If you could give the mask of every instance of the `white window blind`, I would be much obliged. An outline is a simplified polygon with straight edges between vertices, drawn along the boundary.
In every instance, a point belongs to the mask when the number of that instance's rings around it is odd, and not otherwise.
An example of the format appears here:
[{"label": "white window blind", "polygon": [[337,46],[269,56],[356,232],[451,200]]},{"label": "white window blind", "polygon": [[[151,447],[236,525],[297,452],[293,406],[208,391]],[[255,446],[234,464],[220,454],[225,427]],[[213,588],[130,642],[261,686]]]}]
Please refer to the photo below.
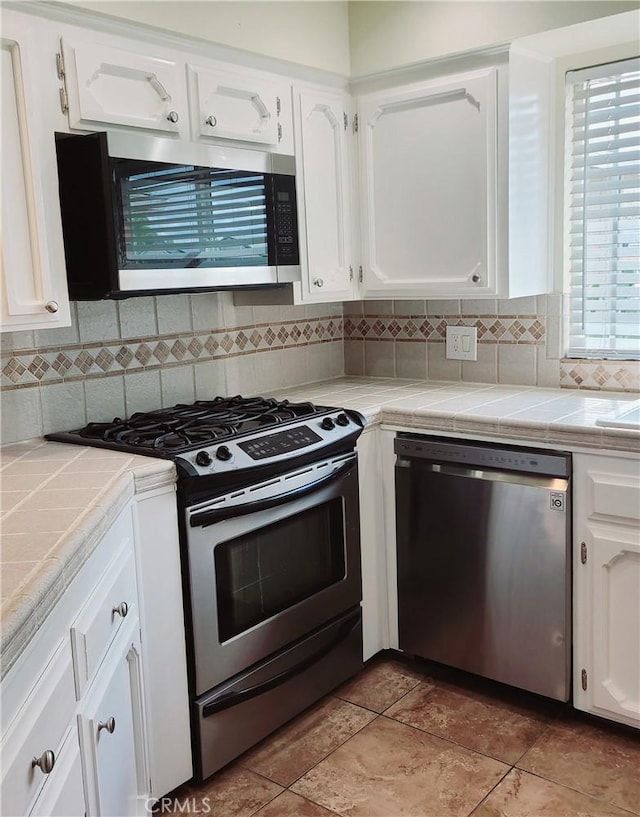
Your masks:
[{"label": "white window blind", "polygon": [[568,103],[567,200],[568,231],[567,252],[570,280],[569,357],[624,358],[640,358],[640,60],[635,59],[568,73],[567,78]]}]

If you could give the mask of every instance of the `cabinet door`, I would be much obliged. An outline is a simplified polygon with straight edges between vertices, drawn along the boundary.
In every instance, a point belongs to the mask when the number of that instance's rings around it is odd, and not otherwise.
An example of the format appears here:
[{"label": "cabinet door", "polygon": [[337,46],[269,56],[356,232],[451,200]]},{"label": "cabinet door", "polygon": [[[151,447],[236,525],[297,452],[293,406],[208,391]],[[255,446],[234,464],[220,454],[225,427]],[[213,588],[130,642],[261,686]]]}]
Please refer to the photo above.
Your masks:
[{"label": "cabinet door", "polygon": [[138,813],[138,799],[148,792],[143,732],[139,630],[138,619],[131,621],[118,637],[109,651],[88,695],[78,719],[82,757],[86,783],[88,815],[134,815]]},{"label": "cabinet door", "polygon": [[191,95],[192,127],[194,138],[205,137],[254,143],[258,145],[275,147],[291,141],[291,125],[282,117],[284,100],[290,96],[290,88],[248,72],[234,72],[225,68],[207,69],[195,66],[188,66]]},{"label": "cabinet door", "polygon": [[445,79],[415,84],[401,89],[364,95],[359,99],[359,123],[364,274],[364,297],[472,297],[495,292],[497,284],[496,255],[497,191],[497,70],[487,69]]},{"label": "cabinet door", "polygon": [[117,125],[173,133],[178,132],[184,107],[181,68],[176,62],[109,47],[96,43],[62,41],[68,99],[69,127],[94,130],[97,125]]},{"label": "cabinet door", "polygon": [[349,160],[352,135],[349,98],[341,93],[332,94],[313,91],[302,91],[297,100],[297,178],[298,194],[301,198],[301,211],[304,215],[304,242],[306,249],[302,290],[304,301],[327,301],[353,298],[353,266],[351,234],[350,179],[351,164]]},{"label": "cabinet door", "polygon": [[[58,201],[54,140],[44,126],[48,97],[42,94],[57,95],[57,87],[50,88],[49,77],[42,78],[37,75],[37,60],[42,58],[42,44],[24,17],[4,10],[1,41],[2,171],[2,241],[0,247],[0,318],[3,330],[20,330],[67,326],[70,322]],[[55,59],[55,51],[51,52],[51,60]]]},{"label": "cabinet door", "polygon": [[640,473],[637,460],[618,457],[574,454],[574,526],[575,542],[574,573],[574,705],[578,708],[609,719],[640,727]]},{"label": "cabinet door", "polygon": [[587,688],[592,687],[590,712],[640,726],[640,539],[637,528],[611,527],[590,529],[587,539],[588,559],[587,564],[592,596],[591,623],[591,666],[587,676]]}]

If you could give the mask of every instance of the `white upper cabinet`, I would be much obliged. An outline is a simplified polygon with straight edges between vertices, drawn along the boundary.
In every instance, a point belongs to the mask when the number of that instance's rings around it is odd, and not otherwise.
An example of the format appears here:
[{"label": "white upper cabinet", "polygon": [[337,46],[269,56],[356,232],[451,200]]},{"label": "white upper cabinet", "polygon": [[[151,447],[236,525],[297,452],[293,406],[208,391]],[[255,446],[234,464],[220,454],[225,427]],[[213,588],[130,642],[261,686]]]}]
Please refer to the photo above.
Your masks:
[{"label": "white upper cabinet", "polygon": [[69,124],[71,128],[95,130],[98,126],[115,125],[152,130],[172,134],[179,132],[181,119],[186,112],[183,91],[183,66],[174,61],[111,47],[98,43],[63,39],[62,46],[67,97]]},{"label": "white upper cabinet", "polygon": [[297,184],[298,204],[301,217],[302,297],[303,301],[333,301],[354,298],[354,268],[351,213],[351,147],[353,140],[350,98],[345,93],[303,90],[296,96]]},{"label": "white upper cabinet", "polygon": [[497,220],[498,208],[497,69],[491,68],[360,96],[359,119],[364,297],[476,297],[496,293],[498,278]]},{"label": "white upper cabinet", "polygon": [[[43,76],[37,67],[43,56],[43,42],[38,37],[39,26],[31,23],[22,16],[5,10],[2,18],[1,81],[2,124],[1,129],[2,165],[2,239],[0,249],[0,319],[3,330],[21,330],[68,326],[70,322],[58,201],[53,132],[47,129],[49,106],[57,93],[55,77]],[[55,61],[55,44],[49,56]]]},{"label": "white upper cabinet", "polygon": [[264,149],[268,146],[277,152],[293,153],[293,139],[291,123],[291,89],[287,81],[279,81],[248,71],[230,70],[228,66],[214,64],[208,67],[189,65],[188,72],[193,138],[222,139],[254,143]]}]

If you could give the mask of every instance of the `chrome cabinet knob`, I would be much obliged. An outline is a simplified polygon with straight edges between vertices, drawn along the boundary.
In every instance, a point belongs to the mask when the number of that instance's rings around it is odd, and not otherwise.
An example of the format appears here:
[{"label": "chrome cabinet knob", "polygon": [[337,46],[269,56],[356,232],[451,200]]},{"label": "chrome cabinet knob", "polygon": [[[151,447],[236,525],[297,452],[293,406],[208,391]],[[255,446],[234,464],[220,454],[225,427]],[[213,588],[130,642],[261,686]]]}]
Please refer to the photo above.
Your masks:
[{"label": "chrome cabinet knob", "polygon": [[175,111],[170,111],[168,115],[167,116],[167,120],[171,122],[172,123],[177,123],[179,119],[179,114]]},{"label": "chrome cabinet knob", "polygon": [[46,750],[39,758],[33,757],[31,764],[32,768],[39,767],[44,774],[49,774],[53,770],[55,763],[55,753],[51,750]]},{"label": "chrome cabinet knob", "polygon": [[471,279],[473,283],[477,283],[480,282],[481,279],[479,275],[477,274],[473,274],[475,275],[472,275]]},{"label": "chrome cabinet knob", "polygon": [[119,605],[112,607],[112,613],[120,616],[124,619],[128,613],[128,604],[123,601]]},{"label": "chrome cabinet knob", "polygon": [[209,115],[206,120],[206,124],[210,126],[211,127],[215,127],[217,124],[217,119],[214,115]]},{"label": "chrome cabinet knob", "polygon": [[323,280],[324,279],[319,278],[314,280],[314,285],[320,288],[322,288],[324,283]]},{"label": "chrome cabinet knob", "polygon": [[106,730],[109,734],[113,734],[115,730],[116,724],[115,719],[113,716],[104,721],[100,721],[98,724],[98,735],[102,729]]},{"label": "chrome cabinet knob", "polygon": [[46,303],[45,306],[46,311],[53,314],[57,313],[59,310],[59,305],[57,301],[51,300]]}]

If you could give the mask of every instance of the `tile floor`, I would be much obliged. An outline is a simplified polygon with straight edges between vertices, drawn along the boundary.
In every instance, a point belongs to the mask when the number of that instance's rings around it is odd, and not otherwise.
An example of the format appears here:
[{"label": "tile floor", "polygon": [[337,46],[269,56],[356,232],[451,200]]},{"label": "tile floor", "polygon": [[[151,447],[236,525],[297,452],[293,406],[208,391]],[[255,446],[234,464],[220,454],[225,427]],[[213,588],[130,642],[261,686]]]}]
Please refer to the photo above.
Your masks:
[{"label": "tile floor", "polygon": [[172,795],[174,811],[211,814],[217,817],[463,817],[626,817],[640,814],[640,739],[634,730],[593,721],[558,705],[488,683],[450,674],[429,675],[427,666],[390,653],[374,658],[356,678],[345,684],[202,785],[182,787]]}]

